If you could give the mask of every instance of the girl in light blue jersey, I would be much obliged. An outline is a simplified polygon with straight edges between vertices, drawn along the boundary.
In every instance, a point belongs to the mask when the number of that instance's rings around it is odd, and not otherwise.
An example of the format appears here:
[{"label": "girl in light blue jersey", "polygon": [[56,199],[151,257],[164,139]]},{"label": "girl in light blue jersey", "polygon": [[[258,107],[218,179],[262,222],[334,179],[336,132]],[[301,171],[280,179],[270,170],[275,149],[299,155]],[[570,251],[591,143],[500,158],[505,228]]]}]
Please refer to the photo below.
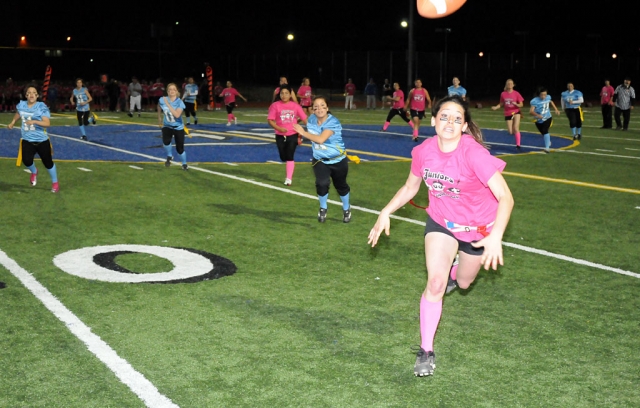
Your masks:
[{"label": "girl in light blue jersey", "polygon": [[461,97],[463,101],[466,101],[466,94],[467,92],[465,88],[460,85],[460,81],[458,77],[453,77],[452,82],[453,85],[448,87],[448,96],[452,96],[457,95]]},{"label": "girl in light blue jersey", "polygon": [[348,165],[348,160],[342,136],[342,126],[338,119],[330,113],[326,99],[322,95],[313,99],[312,109],[314,113],[307,119],[307,131],[297,123],[292,125],[298,134],[312,141],[313,157],[312,163],[316,181],[316,189],[319,200],[320,208],[318,214],[318,221],[324,224],[327,214],[327,203],[331,181],[338,192],[343,205],[343,223],[349,223],[351,218],[350,203],[350,187],[347,183]]},{"label": "girl in light blue jersey", "polygon": [[52,187],[51,191],[56,194],[59,190],[59,186],[56,167],[52,158],[52,147],[46,132],[46,128],[50,126],[50,112],[45,103],[37,101],[38,93],[35,87],[28,86],[25,93],[26,101],[20,101],[16,108],[16,112],[12,120],[8,125],[8,129],[12,129],[18,119],[21,119],[21,136],[18,160],[23,162],[27,168],[31,171],[30,182],[32,186],[36,186],[38,172],[34,162],[35,154],[38,154],[42,162],[49,173],[52,181]]},{"label": "girl in light blue jersey", "polygon": [[190,125],[190,116],[193,116],[194,120],[194,125],[198,125],[198,119],[196,115],[196,101],[198,94],[199,88],[197,84],[195,84],[193,77],[189,77],[185,86],[184,93],[185,115],[187,119],[187,125]]},{"label": "girl in light blue jersey", "polygon": [[87,139],[85,128],[89,123],[90,118],[95,125],[95,118],[91,117],[90,107],[90,103],[93,99],[87,89],[83,84],[83,80],[79,77],[76,81],[76,88],[74,88],[70,101],[71,105],[76,104],[78,125],[81,131],[81,139],[86,141]]},{"label": "girl in light blue jersey", "polygon": [[172,147],[171,143],[173,138],[175,139],[176,150],[181,160],[183,170],[188,170],[186,155],[184,148],[185,133],[184,128],[183,121],[181,116],[185,108],[184,102],[180,99],[177,87],[175,83],[171,83],[167,85],[167,96],[160,98],[158,104],[158,115],[159,125],[162,130],[163,145],[166,153],[166,159],[165,166],[169,168],[173,159],[172,152]]},{"label": "girl in light blue jersey", "polygon": [[573,140],[581,140],[582,116],[581,104],[584,103],[583,93],[575,89],[573,83],[569,82],[567,85],[567,91],[562,92],[561,97],[561,105],[569,120],[571,131],[572,129]]},{"label": "girl in light blue jersey", "polygon": [[560,114],[556,106],[549,95],[546,88],[540,87],[538,91],[538,95],[530,101],[531,108],[530,109],[530,114],[536,118],[535,125],[544,138],[545,147],[544,152],[546,153],[550,153],[550,146],[551,146],[549,130],[552,124],[552,118],[549,106],[550,105],[554,108],[556,115]]}]

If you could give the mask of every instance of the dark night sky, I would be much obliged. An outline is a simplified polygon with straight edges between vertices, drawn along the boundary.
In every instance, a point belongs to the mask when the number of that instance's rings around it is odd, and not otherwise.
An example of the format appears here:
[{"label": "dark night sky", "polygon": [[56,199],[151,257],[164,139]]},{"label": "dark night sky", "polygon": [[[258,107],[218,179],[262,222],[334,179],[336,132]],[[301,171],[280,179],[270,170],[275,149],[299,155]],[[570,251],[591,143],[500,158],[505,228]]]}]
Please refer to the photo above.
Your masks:
[{"label": "dark night sky", "polygon": [[[408,17],[409,1],[389,1],[385,7],[377,6],[378,2],[350,0],[310,2],[306,1],[187,1],[179,11],[170,12],[158,2],[124,2],[119,0],[102,2],[76,1],[52,2],[34,8],[32,2],[11,2],[0,26],[0,46],[15,46],[20,35],[27,35],[30,46],[67,46],[65,39],[69,34],[73,40],[69,45],[75,47],[150,49],[155,45],[150,36],[152,22],[173,28],[173,39],[182,43],[185,51],[215,48],[221,51],[262,52],[284,46],[311,51],[315,48],[389,50],[406,48],[407,34],[399,25],[400,19]],[[514,31],[529,31],[527,47],[532,50],[558,52],[572,48],[608,53],[638,52],[640,45],[637,24],[628,8],[629,0],[587,1],[549,0],[524,1],[510,0],[469,0],[458,12],[447,18],[432,20],[422,18],[416,13],[415,37],[418,51],[440,50],[441,35],[435,33],[436,28],[451,28],[450,40],[451,52],[461,51],[474,52],[481,49],[491,52],[511,52],[510,48],[520,49],[523,39],[514,35]],[[297,37],[293,45],[286,45],[285,36],[291,30]],[[616,27],[616,17],[626,15],[631,19],[628,23]],[[587,5],[597,3],[597,7]]]},{"label": "dark night sky", "polygon": [[[56,78],[68,79],[80,76],[96,79],[102,72],[118,78],[139,75],[146,78],[200,75],[206,64],[211,64],[218,75],[263,83],[284,73],[295,76],[313,75],[318,82],[318,66],[334,64],[323,55],[351,51],[369,51],[378,56],[391,52],[400,56],[408,47],[408,32],[399,26],[402,19],[408,19],[410,5],[415,6],[415,0],[387,1],[383,7],[377,2],[359,0],[283,1],[185,1],[170,10],[158,2],[70,0],[66,2],[51,2],[35,7],[33,2],[12,2],[4,8],[0,34],[0,78],[13,77],[24,81],[41,77],[45,65],[55,66]],[[452,16],[433,20],[422,18],[415,12],[414,36],[416,51],[442,53],[444,49],[444,34],[435,30],[452,29],[447,38],[449,55],[466,53],[477,56],[479,51],[532,61],[532,54],[541,55],[547,52],[566,60],[563,71],[553,76],[541,71],[537,77],[528,73],[517,77],[520,84],[541,82],[559,84],[568,78],[585,81],[594,76],[636,76],[640,62],[640,38],[637,21],[629,7],[631,0],[586,1],[552,0],[470,0]],[[573,64],[594,56],[604,61],[599,72],[574,74]],[[322,57],[317,66],[300,66],[289,68],[289,56],[297,57],[315,52]],[[489,85],[487,78],[475,78],[475,86],[495,87],[505,79],[501,77]],[[253,68],[250,62],[266,56],[278,63]],[[12,50],[21,35],[26,35],[30,50]],[[62,49],[63,58],[47,57],[43,49]],[[159,40],[151,37],[152,25],[160,32],[172,34]],[[337,72],[322,80],[342,81],[342,72]],[[296,36],[294,41],[288,42],[285,35],[290,32]],[[610,57],[614,52],[621,57],[614,63]],[[236,71],[238,65],[245,68],[244,76]],[[492,69],[506,67],[494,62]],[[496,76],[512,75],[503,71]],[[514,32],[527,32],[525,37]],[[630,21],[620,23],[625,16]],[[89,50],[108,49],[99,52]]]}]

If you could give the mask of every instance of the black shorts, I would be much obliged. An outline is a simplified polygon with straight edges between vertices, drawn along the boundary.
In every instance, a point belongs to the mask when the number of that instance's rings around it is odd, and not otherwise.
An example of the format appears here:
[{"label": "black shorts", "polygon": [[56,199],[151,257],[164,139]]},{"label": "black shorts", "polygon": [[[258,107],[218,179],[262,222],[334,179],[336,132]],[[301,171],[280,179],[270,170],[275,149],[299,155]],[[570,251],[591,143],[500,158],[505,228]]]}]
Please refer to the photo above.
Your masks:
[{"label": "black shorts", "polygon": [[511,115],[505,115],[505,121],[507,121],[512,120],[515,115],[521,115],[521,113],[518,109],[518,111],[514,113]]},{"label": "black shorts", "polygon": [[411,108],[410,113],[411,118],[417,117],[421,120],[424,119],[425,115],[425,111],[417,111],[412,109]]},{"label": "black shorts", "polygon": [[473,246],[468,242],[462,241],[456,238],[451,231],[450,231],[433,220],[432,220],[430,216],[427,216],[425,231],[424,235],[426,236],[429,233],[433,232],[437,232],[445,234],[457,240],[459,248],[458,249],[466,254],[478,256],[482,255],[484,251],[484,247],[477,248]]},{"label": "black shorts", "polygon": [[552,118],[548,118],[548,119],[541,123],[540,123],[536,121],[535,124],[536,127],[542,135],[549,133],[549,130],[552,124]]}]

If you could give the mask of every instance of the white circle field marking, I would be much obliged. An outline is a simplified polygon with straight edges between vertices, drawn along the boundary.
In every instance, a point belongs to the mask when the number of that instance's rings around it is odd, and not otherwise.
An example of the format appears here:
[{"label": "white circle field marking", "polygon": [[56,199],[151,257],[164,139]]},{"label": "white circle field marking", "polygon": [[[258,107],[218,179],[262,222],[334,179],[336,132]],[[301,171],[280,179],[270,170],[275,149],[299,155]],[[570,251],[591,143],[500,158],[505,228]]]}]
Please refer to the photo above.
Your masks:
[{"label": "white circle field marking", "polygon": [[[214,267],[213,263],[207,258],[199,254],[182,249],[158,246],[134,245],[122,244],[118,245],[87,247],[65,252],[54,257],[53,262],[60,269],[70,274],[87,279],[111,282],[129,283],[152,282],[165,282],[192,278],[210,273]],[[95,263],[94,259],[96,255],[114,252],[136,252],[154,255],[169,260],[175,268],[167,272],[135,274],[119,272],[105,268]]]}]

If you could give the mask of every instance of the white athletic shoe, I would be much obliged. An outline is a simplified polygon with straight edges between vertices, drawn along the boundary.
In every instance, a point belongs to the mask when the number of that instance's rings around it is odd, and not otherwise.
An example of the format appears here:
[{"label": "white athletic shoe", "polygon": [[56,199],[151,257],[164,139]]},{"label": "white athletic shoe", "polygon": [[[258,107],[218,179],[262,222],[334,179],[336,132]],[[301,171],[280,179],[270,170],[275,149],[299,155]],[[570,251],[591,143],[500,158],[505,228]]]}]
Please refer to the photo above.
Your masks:
[{"label": "white athletic shoe", "polygon": [[231,126],[231,122],[228,122],[226,126]]},{"label": "white athletic shoe", "polygon": [[284,182],[284,185],[287,186],[291,186],[292,184],[292,180],[287,178],[286,178]]}]

